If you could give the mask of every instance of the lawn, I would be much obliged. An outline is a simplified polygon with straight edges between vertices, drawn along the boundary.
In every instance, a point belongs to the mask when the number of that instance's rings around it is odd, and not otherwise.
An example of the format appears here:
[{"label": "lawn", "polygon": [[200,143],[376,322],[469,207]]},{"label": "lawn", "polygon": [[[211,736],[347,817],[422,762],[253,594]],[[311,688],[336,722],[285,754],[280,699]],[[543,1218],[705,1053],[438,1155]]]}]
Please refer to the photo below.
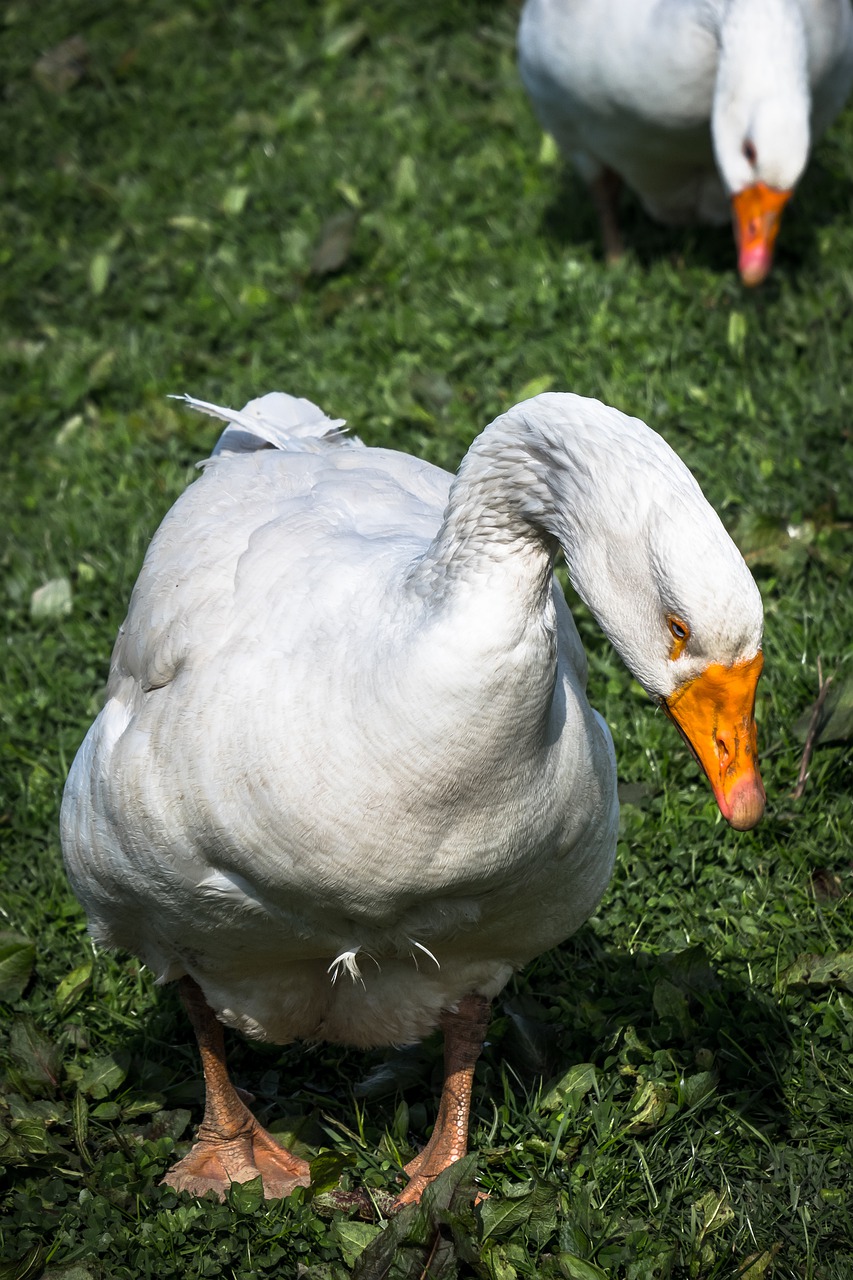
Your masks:
[{"label": "lawn", "polygon": [[[130,1280],[138,1277],[473,1278],[847,1280],[853,1273],[853,962],[850,724],[840,709],[815,747],[803,793],[795,796],[806,716],[828,675],[843,693],[853,620],[850,590],[853,466],[848,368],[853,339],[853,109],[821,143],[783,225],[773,277],[754,293],[738,284],[730,232],[659,229],[625,201],[626,260],[606,269],[586,194],[543,143],[514,69],[515,4],[507,0],[252,3],[47,0],[3,6],[0,279],[3,660],[0,664],[0,1276],[5,1280]],[[624,804],[616,874],[596,916],[572,940],[519,975],[499,1000],[476,1082],[471,1156],[444,1176],[427,1203],[388,1222],[381,1213],[400,1167],[428,1136],[440,1082],[440,1043],[372,1055],[325,1046],[230,1046],[235,1075],[269,1125],[315,1161],[313,1190],[265,1205],[254,1185],[234,1189],[226,1205],[179,1196],[158,1182],[200,1117],[199,1072],[190,1028],[172,990],[158,991],[134,957],[93,953],[61,866],[56,817],[66,771],[101,698],[113,639],[151,533],[215,442],[217,426],[166,397],[182,391],[235,407],[271,388],[307,395],[373,445],[395,446],[454,469],[473,436],[506,406],[541,389],[577,390],[644,418],[682,454],[747,557],[766,601],[766,662],[757,712],[769,811],[753,833],[728,830],[683,744],[622,667],[582,605],[575,611],[591,663],[591,698],[614,730]],[[336,1182],[373,1189],[378,1209],[369,1219],[329,1195]],[[75,34],[83,38],[68,76],[40,58]],[[489,1197],[472,1208],[474,1177]]]}]

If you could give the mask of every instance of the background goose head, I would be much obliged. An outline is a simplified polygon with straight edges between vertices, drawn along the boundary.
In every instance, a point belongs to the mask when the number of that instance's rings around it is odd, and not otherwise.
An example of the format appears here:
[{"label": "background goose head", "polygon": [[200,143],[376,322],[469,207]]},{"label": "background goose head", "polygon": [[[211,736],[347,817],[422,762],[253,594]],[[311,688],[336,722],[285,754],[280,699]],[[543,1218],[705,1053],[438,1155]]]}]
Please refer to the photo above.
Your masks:
[{"label": "background goose head", "polygon": [[712,110],[712,137],[718,168],[730,197],[740,276],[747,286],[761,283],[770,271],[781,214],[805,168],[811,141],[811,98],[808,80],[807,45],[801,10],[796,3],[762,0],[740,0],[728,8],[720,33],[721,46]]}]

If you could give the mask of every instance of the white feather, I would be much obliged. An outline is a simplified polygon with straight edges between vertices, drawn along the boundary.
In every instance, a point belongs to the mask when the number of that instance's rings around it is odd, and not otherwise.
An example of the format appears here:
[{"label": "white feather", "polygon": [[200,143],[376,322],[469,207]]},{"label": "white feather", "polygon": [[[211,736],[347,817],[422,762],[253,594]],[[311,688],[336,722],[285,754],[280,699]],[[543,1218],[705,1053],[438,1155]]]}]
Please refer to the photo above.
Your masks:
[{"label": "white feather", "polygon": [[328,967],[327,972],[331,974],[331,978],[333,985],[342,972],[347,972],[353,981],[362,981],[362,975],[356,959],[359,948],[358,947],[344,951],[335,958]]}]

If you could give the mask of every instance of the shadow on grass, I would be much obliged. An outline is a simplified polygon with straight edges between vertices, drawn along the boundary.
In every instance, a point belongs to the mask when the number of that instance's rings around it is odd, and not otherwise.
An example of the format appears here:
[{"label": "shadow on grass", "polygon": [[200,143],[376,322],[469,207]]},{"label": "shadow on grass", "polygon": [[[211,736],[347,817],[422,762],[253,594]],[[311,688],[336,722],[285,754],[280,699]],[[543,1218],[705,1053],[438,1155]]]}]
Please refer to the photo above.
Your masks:
[{"label": "shadow on grass", "polygon": [[[685,1072],[712,1060],[719,1075],[718,1093],[744,1112],[752,1124],[778,1127],[783,1113],[782,1088],[793,1054],[793,1032],[784,1014],[770,995],[748,988],[738,976],[716,972],[701,945],[657,956],[641,952],[635,954],[603,947],[591,927],[585,928],[550,957],[563,971],[563,983],[548,982],[547,993],[559,1000],[562,1032],[556,1039],[558,1054],[551,1073],[560,1074],[576,1061],[604,1062],[616,1041],[631,1027],[651,1052],[666,1051]],[[543,957],[529,975],[529,984],[539,990],[537,967],[550,958]]]},{"label": "shadow on grass", "polygon": [[[630,1060],[665,1060],[670,1077],[710,1069],[718,1078],[716,1096],[771,1140],[783,1139],[788,1128],[782,1087],[789,1073],[793,1049],[792,1028],[770,995],[751,990],[737,977],[716,972],[701,947],[659,956],[605,949],[588,926],[572,940],[536,961],[495,1003],[486,1047],[478,1069],[475,1102],[484,1117],[504,1094],[504,1069],[518,1085],[520,1115],[524,1093],[533,1099],[539,1082],[561,1077],[576,1063],[591,1062],[604,1074],[619,1074],[617,1058],[628,1043],[641,1047]],[[264,1124],[274,1124],[284,1116],[324,1114],[343,1133],[358,1127],[353,1107],[364,1106],[365,1139],[368,1145],[392,1125],[400,1096],[408,1100],[408,1136],[416,1145],[424,1141],[434,1118],[443,1072],[441,1036],[401,1049],[365,1052],[328,1044],[279,1046],[249,1043],[228,1032],[229,1063],[235,1083],[255,1096],[253,1108]],[[126,1046],[134,1060],[134,1086],[165,1093],[169,1106],[190,1106],[198,1122],[204,1089],[192,1032],[174,990],[166,990],[143,1032]],[[162,1045],[175,1046],[165,1061]]]},{"label": "shadow on grass", "polygon": [[[623,187],[619,202],[619,222],[627,252],[646,270],[665,259],[678,266],[697,267],[719,274],[735,272],[736,251],[730,226],[667,226],[653,221],[632,191]],[[803,275],[811,278],[820,261],[819,230],[838,218],[850,219],[850,185],[818,161],[812,160],[784,215],[775,256],[795,282]],[[593,203],[582,179],[565,165],[560,172],[554,197],[542,219],[542,235],[559,251],[591,245],[596,258],[603,262],[600,228]],[[762,291],[772,288],[772,274]]]}]

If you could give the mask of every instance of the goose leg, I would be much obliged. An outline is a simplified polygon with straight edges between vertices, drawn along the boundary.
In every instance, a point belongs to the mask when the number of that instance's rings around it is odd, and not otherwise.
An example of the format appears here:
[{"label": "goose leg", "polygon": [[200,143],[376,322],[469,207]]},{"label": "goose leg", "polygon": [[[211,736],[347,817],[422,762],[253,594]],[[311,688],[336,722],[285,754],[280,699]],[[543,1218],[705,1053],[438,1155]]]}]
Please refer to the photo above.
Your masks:
[{"label": "goose leg", "polygon": [[591,183],[591,193],[599,218],[606,263],[611,265],[620,260],[624,252],[624,247],[619,227],[616,209],[618,196],[621,186],[621,180],[618,174],[605,166]]},{"label": "goose leg", "polygon": [[472,1088],[475,1064],[481,1052],[488,1025],[490,1008],[488,1000],[484,996],[473,994],[463,997],[455,1011],[444,1011],[441,1023],[444,1034],[444,1082],[435,1127],[427,1145],[404,1169],[411,1179],[394,1201],[394,1208],[419,1201],[424,1190],[437,1175],[467,1153],[468,1131]]},{"label": "goose leg", "polygon": [[286,1197],[296,1186],[309,1184],[309,1164],[286,1150],[259,1124],[238,1095],[228,1073],[225,1055],[223,1028],[208,1005],[198,985],[188,976],[179,982],[181,996],[197,1038],[205,1080],[205,1112],[193,1146],[188,1154],[168,1171],[163,1181],[177,1190],[184,1190],[198,1196],[212,1189],[222,1200],[232,1182],[245,1182],[261,1174],[266,1198]]}]

